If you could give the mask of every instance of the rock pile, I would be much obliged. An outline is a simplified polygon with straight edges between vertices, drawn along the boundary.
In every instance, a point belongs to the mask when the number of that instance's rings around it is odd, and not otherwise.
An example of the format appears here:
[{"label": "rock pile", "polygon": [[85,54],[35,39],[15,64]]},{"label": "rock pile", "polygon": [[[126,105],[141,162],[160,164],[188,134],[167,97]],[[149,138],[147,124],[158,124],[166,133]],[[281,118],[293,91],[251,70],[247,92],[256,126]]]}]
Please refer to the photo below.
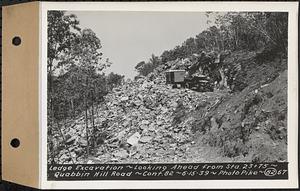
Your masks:
[{"label": "rock pile", "polygon": [[[208,108],[223,96],[223,94],[213,93],[201,93],[186,89],[174,89],[164,84],[164,79],[160,76],[156,76],[152,82],[150,79],[151,75],[146,78],[126,82],[121,86],[115,89],[105,97],[103,104],[97,109],[95,121],[95,125],[100,136],[104,139],[103,144],[97,145],[94,157],[87,159],[83,156],[78,156],[85,151],[80,152],[87,144],[86,140],[85,121],[84,115],[76,121],[76,125],[71,125],[63,131],[73,140],[70,146],[71,153],[78,163],[88,162],[89,163],[122,162],[158,162],[175,161],[181,157],[185,157],[185,153],[193,143],[193,133],[191,130],[191,123],[195,120],[191,114],[198,108],[203,107]],[[69,154],[65,151],[64,156]]]}]

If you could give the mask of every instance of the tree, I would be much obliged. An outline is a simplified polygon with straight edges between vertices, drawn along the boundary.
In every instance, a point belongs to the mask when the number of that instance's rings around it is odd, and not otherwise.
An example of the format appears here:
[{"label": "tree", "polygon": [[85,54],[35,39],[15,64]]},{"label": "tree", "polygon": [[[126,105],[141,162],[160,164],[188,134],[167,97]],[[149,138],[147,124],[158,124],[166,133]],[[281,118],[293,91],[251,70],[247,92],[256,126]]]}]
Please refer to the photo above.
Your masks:
[{"label": "tree", "polygon": [[144,62],[146,61],[142,61],[138,63],[135,67],[136,70],[140,70],[138,69],[142,67],[147,63]]},{"label": "tree", "polygon": [[[81,78],[80,83],[81,81],[81,86],[83,91],[81,95],[83,95],[84,104],[85,112],[86,130],[87,148],[87,157],[89,154],[89,150],[90,142],[94,143],[95,137],[94,137],[96,130],[94,119],[94,110],[95,98],[98,93],[96,86],[98,79],[98,75],[97,74],[110,65],[110,63],[102,62],[102,55],[101,51],[100,51],[102,47],[100,39],[96,35],[91,29],[83,29],[80,34],[76,35],[76,40],[74,41],[72,54],[74,58],[72,65],[76,65],[79,69],[80,73],[78,74]],[[88,119],[88,111],[91,106],[91,112],[90,117],[91,115],[92,130],[90,131]]]},{"label": "tree", "polygon": [[110,90],[115,87],[121,85],[121,84],[124,80],[124,78],[125,76],[113,73],[112,71],[106,78],[106,82],[108,87]]},{"label": "tree", "polygon": [[245,49],[252,50],[256,50],[262,48],[266,48],[277,49],[282,52],[286,52],[287,42],[287,32],[288,14],[283,12],[229,12],[225,14],[217,16],[217,18],[215,23],[217,28],[221,29],[224,44],[227,49],[236,50]]},{"label": "tree", "polygon": [[158,57],[153,54],[152,53],[151,57],[147,63],[144,61],[139,62],[135,67],[136,70],[138,71],[139,75],[146,76],[150,73],[154,71],[155,68],[161,64],[161,60],[158,58],[160,57]]},{"label": "tree", "polygon": [[152,54],[150,60],[149,58],[149,63],[151,63],[151,65],[156,66],[157,66],[161,63],[159,57],[154,55],[155,54]]},{"label": "tree", "polygon": [[[53,75],[57,69],[58,69],[68,60],[71,47],[71,44],[74,39],[75,33],[80,30],[78,26],[79,23],[75,15],[65,15],[65,12],[61,11],[48,11],[47,19],[48,23],[48,50],[47,64],[48,86],[48,102],[47,106],[48,108],[48,112],[49,136],[52,137],[54,124],[54,117],[57,116],[54,112],[53,78]],[[58,131],[61,132],[58,126],[57,127]],[[52,157],[54,161],[54,156],[52,156]]]},{"label": "tree", "polygon": [[56,69],[60,68],[63,64],[68,62],[70,59],[71,45],[75,41],[76,33],[80,31],[79,25],[79,21],[77,19],[75,15],[65,15],[65,11],[48,11],[47,22],[48,20],[48,25],[47,29],[48,35],[48,44],[47,55],[48,53],[47,61],[47,65],[49,92],[50,94],[52,91],[52,76]]},{"label": "tree", "polygon": [[108,58],[103,62],[101,50],[102,46],[100,40],[91,29],[86,29],[80,30],[79,23],[75,15],[67,15],[62,11],[48,11],[48,58],[47,62],[48,82],[48,114],[49,134],[51,138],[54,131],[59,132],[65,142],[65,136],[61,130],[61,125],[67,126],[67,119],[74,118],[84,112],[85,116],[86,130],[86,136],[87,144],[86,151],[87,157],[89,154],[89,148],[94,139],[96,129],[94,120],[95,116],[95,104],[99,103],[107,93],[108,89],[105,84],[106,78],[104,74],[101,74],[101,71],[112,64]]}]

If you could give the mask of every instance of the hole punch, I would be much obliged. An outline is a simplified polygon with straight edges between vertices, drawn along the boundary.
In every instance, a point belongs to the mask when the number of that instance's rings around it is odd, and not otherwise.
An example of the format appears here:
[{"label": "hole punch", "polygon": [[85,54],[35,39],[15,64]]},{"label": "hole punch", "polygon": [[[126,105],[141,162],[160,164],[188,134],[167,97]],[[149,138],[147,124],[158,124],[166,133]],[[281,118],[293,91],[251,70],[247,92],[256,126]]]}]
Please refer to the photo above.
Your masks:
[{"label": "hole punch", "polygon": [[12,44],[16,46],[19,46],[21,43],[21,38],[19,36],[15,36],[12,40]]},{"label": "hole punch", "polygon": [[10,145],[14,148],[18,148],[20,145],[20,140],[16,138],[15,138],[11,140]]}]

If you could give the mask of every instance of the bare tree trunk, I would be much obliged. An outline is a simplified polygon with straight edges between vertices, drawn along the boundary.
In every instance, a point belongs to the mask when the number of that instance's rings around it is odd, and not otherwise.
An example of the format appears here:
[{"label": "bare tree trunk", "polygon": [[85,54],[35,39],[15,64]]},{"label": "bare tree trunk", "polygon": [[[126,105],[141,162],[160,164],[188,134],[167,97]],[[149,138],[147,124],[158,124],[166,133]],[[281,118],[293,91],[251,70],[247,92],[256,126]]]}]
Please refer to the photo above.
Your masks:
[{"label": "bare tree trunk", "polygon": [[101,105],[99,104],[97,105],[96,106],[96,116],[99,117],[99,111],[98,111],[100,107],[99,105]]},{"label": "bare tree trunk", "polygon": [[86,129],[86,134],[87,148],[87,158],[89,155],[89,136],[88,129],[89,131],[88,126],[88,111],[87,102],[87,98],[85,98],[85,107],[86,107],[85,111],[85,115]]},{"label": "bare tree trunk", "polygon": [[235,30],[235,49],[238,49],[238,33],[236,29]]},{"label": "bare tree trunk", "polygon": [[[49,86],[48,90],[49,94],[48,97],[49,95],[48,103],[46,103],[50,106],[48,106],[50,118],[49,125],[49,131],[48,129],[49,134],[48,136],[52,137],[53,132],[54,128],[54,109],[53,102],[52,79],[52,63],[53,59],[49,60],[49,67],[48,76],[49,82]],[[53,161],[55,160],[55,156],[54,152],[51,152],[51,157],[53,160]],[[52,138],[51,140],[53,140]]]},{"label": "bare tree trunk", "polygon": [[93,132],[93,136],[94,146],[96,141],[95,133],[96,135],[96,130],[94,120],[94,89],[92,92],[92,104],[91,102],[92,106],[91,104],[92,108],[91,106],[92,112],[91,111],[92,118],[91,116],[92,120],[92,124]]},{"label": "bare tree trunk", "polygon": [[[89,132],[88,125],[88,106],[87,101],[88,95],[86,92],[85,99],[85,113],[86,129],[86,133],[87,149],[87,158],[89,155],[89,135],[88,130]],[[86,77],[86,86],[88,90],[88,77]],[[87,93],[87,90],[86,91]]]},{"label": "bare tree trunk", "polygon": [[55,156],[54,148],[55,150],[53,140],[54,140],[53,133],[53,128],[51,116],[50,117],[50,121],[47,123],[49,123],[48,132],[47,130],[48,134],[48,147],[50,155],[51,156],[47,155],[52,159],[51,163],[53,163],[55,160],[56,154]]},{"label": "bare tree trunk", "polygon": [[[67,111],[65,108],[64,113],[64,117],[63,121],[65,129],[67,126],[67,118],[68,116],[66,111]],[[65,106],[67,106],[67,104],[69,103],[65,102]]]},{"label": "bare tree trunk", "polygon": [[70,101],[71,110],[72,118],[75,118],[75,114],[74,105],[74,101],[72,98]]}]

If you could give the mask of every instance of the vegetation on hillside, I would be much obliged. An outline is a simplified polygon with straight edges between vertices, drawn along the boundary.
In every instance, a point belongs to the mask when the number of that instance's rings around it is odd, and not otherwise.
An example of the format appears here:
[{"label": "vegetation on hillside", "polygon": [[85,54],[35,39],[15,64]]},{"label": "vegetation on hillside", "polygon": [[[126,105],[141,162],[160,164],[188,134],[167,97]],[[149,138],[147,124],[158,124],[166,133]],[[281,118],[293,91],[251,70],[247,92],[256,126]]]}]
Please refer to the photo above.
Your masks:
[{"label": "vegetation on hillside", "polygon": [[[104,100],[102,98],[116,86],[120,85],[123,81],[125,77],[118,74],[112,73],[106,75],[100,72],[111,65],[108,59],[103,60],[101,49],[102,48],[101,41],[91,29],[80,29],[76,15],[68,15],[63,11],[48,11],[48,57],[47,62],[48,84],[48,123],[49,153],[54,157],[55,153],[56,143],[52,141],[54,136],[59,133],[63,140],[65,146],[68,138],[61,132],[62,126],[66,126],[66,120],[75,118],[83,112],[85,112],[87,149],[87,153],[89,153],[89,146],[92,146],[95,139],[94,137],[96,129],[94,125],[95,111],[95,107]],[[92,125],[89,125],[89,120],[91,120]]]},{"label": "vegetation on hillside", "polygon": [[[150,61],[141,61],[134,67],[139,75],[132,81],[124,81],[124,76],[114,73],[104,74],[103,70],[111,65],[108,59],[104,59],[101,51],[102,45],[100,40],[92,30],[79,28],[79,22],[75,15],[69,15],[61,11],[48,11],[48,18],[48,141],[48,163],[79,163],[96,162],[137,162],[141,161],[158,162],[192,162],[252,161],[256,162],[269,161],[283,161],[287,159],[287,94],[286,89],[288,14],[283,12],[248,12],[206,13],[208,21],[214,21],[211,27],[192,37],[173,49],[164,51],[160,56],[151,55]],[[187,88],[173,89],[165,83],[164,71],[171,69],[183,69],[190,73],[201,68],[215,83],[213,92],[196,92]],[[211,156],[202,156],[206,148],[218,150]],[[220,64],[213,64],[217,58]]]},{"label": "vegetation on hillside", "polygon": [[189,38],[181,45],[176,46],[174,49],[164,51],[159,57],[152,55],[148,62],[143,61],[137,64],[136,68],[140,75],[145,76],[152,72],[157,67],[161,64],[178,59],[182,59],[190,57],[194,54],[201,54],[202,51],[208,52],[240,51],[238,50],[256,51],[261,53],[263,59],[273,57],[279,54],[285,58],[287,53],[288,21],[287,23],[288,13],[272,12],[229,12],[225,14],[206,13],[208,20],[214,20],[214,25],[203,31],[194,37]]}]

